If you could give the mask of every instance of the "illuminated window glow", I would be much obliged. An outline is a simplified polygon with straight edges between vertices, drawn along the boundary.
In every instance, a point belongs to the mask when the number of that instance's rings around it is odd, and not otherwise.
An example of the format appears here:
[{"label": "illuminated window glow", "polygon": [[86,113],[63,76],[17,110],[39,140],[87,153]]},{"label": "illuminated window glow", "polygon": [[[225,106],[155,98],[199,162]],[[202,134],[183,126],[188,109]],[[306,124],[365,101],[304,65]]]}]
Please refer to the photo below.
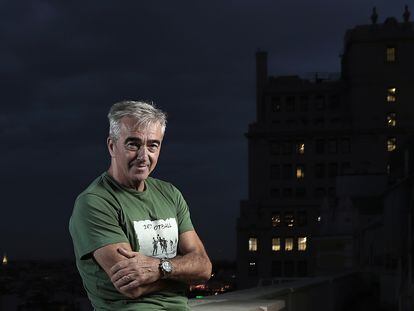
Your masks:
[{"label": "illuminated window glow", "polygon": [[271,219],[272,223],[272,227],[277,227],[281,225],[281,217],[280,213],[275,213],[271,215],[273,216],[272,217]]},{"label": "illuminated window glow", "polygon": [[392,137],[387,139],[387,151],[390,152],[391,152],[395,150],[397,146],[396,145],[396,138],[394,137]]},{"label": "illuminated window glow", "polygon": [[395,127],[396,125],[396,113],[394,112],[392,112],[387,114],[387,126],[390,127]]},{"label": "illuminated window glow", "polygon": [[305,155],[305,143],[303,142],[298,142],[297,145],[296,150],[297,148],[297,154],[303,155],[304,153]]},{"label": "illuminated window glow", "polygon": [[280,251],[281,249],[281,243],[280,238],[272,238],[272,251]]},{"label": "illuminated window glow", "polygon": [[285,251],[292,251],[293,249],[293,238],[286,238],[285,241]]},{"label": "illuminated window glow", "polygon": [[396,60],[396,48],[394,47],[387,47],[386,50],[386,61],[389,62],[395,62]]},{"label": "illuminated window glow", "polygon": [[387,90],[387,102],[395,102],[396,100],[396,92],[397,92],[395,87],[389,87]]},{"label": "illuminated window glow", "polygon": [[289,212],[288,212],[284,214],[284,222],[287,227],[293,227],[294,225],[295,220],[294,217],[293,213]]},{"label": "illuminated window glow", "polygon": [[250,239],[249,237],[249,244],[248,242],[249,251],[254,252],[256,252],[258,248],[257,245],[258,247],[258,239],[256,238],[251,237]]},{"label": "illuminated window glow", "polygon": [[301,251],[306,251],[307,247],[307,237],[299,237],[298,240],[298,250]]},{"label": "illuminated window glow", "polygon": [[305,175],[305,169],[303,165],[297,165],[296,170],[296,178],[299,179],[304,179]]}]

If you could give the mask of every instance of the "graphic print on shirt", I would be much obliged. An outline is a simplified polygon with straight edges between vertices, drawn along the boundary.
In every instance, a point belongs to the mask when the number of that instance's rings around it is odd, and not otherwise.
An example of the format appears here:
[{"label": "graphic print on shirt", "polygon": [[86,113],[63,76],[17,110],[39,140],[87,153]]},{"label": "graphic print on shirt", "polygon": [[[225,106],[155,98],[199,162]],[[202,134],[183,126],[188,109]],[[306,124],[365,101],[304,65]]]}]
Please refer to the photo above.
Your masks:
[{"label": "graphic print on shirt", "polygon": [[164,220],[161,219],[152,221],[150,220],[134,221],[134,227],[138,242],[140,247],[139,252],[147,256],[162,258],[171,258],[176,257],[178,240],[178,226],[175,218],[171,218]]}]

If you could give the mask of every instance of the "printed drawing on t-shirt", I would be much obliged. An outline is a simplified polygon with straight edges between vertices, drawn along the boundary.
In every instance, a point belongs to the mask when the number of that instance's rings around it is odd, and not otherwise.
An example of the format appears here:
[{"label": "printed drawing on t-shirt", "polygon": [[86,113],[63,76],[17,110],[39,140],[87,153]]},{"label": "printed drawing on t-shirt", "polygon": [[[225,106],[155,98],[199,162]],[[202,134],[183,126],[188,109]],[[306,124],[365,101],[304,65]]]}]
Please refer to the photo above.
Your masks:
[{"label": "printed drawing on t-shirt", "polygon": [[138,241],[139,247],[140,247],[139,252],[147,256],[162,258],[171,258],[176,257],[178,240],[178,226],[175,218],[170,218],[165,220],[158,220],[150,221],[152,220],[134,221],[134,227]]}]

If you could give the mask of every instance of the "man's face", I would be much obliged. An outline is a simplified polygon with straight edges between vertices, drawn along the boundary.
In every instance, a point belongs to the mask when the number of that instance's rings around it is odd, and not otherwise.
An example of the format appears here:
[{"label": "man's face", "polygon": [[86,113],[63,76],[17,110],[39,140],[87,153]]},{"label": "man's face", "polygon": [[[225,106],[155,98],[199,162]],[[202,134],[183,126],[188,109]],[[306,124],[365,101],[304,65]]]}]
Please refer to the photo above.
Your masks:
[{"label": "man's face", "polygon": [[116,141],[108,137],[108,148],[112,158],[110,171],[112,176],[119,182],[124,185],[140,191],[144,191],[144,181],[154,169],[157,163],[161,147],[161,143],[163,138],[162,127],[159,123],[150,124],[146,127],[136,127],[136,120],[129,117],[125,117],[121,119],[121,129],[119,137]]}]

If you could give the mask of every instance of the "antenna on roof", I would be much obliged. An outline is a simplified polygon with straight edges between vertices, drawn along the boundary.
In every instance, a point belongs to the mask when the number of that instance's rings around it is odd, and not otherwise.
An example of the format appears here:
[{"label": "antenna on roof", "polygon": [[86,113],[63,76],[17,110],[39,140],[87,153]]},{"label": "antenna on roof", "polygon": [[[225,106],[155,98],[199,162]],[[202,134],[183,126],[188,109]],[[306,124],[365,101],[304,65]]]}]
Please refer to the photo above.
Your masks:
[{"label": "antenna on roof", "polygon": [[410,11],[408,9],[408,5],[405,5],[405,10],[403,16],[404,22],[407,22],[405,23],[409,22],[410,16]]},{"label": "antenna on roof", "polygon": [[376,9],[376,7],[373,7],[371,18],[372,24],[376,24],[378,19],[378,15]]}]

